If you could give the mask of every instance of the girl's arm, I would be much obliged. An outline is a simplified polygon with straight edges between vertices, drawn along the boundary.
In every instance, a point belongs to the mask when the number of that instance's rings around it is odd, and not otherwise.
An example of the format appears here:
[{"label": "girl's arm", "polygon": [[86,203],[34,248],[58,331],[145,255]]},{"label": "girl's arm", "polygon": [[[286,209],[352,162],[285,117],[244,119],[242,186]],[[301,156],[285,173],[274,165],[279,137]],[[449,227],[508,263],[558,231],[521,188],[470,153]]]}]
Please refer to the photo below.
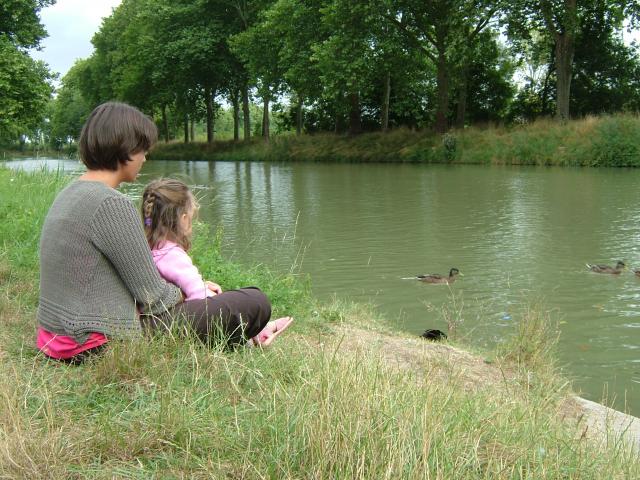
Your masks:
[{"label": "girl's arm", "polygon": [[112,264],[128,288],[134,299],[143,306],[143,313],[162,313],[182,300],[180,289],[162,279],[153,261],[151,254],[143,229],[141,220],[132,202],[124,196],[113,196],[105,200],[91,219],[91,233],[93,242]]},{"label": "girl's arm", "polygon": [[176,245],[168,249],[161,258],[156,258],[156,265],[162,277],[166,280],[176,285],[181,289],[185,296],[185,300],[203,299],[208,296],[210,296],[207,282],[204,281],[197,268],[193,263],[190,257],[180,246]]}]

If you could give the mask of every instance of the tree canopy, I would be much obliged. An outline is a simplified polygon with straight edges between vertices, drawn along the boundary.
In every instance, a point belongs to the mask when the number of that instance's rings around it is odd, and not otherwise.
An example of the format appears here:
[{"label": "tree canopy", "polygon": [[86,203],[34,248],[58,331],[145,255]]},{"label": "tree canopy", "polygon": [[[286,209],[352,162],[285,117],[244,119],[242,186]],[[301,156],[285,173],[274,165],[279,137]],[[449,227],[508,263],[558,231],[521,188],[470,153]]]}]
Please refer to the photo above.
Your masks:
[{"label": "tree canopy", "polygon": [[35,61],[28,55],[28,49],[38,47],[40,42],[47,34],[39,18],[39,13],[42,8],[53,3],[53,0],[6,0],[0,3],[0,140],[7,141],[15,140],[22,135],[32,135],[42,123],[53,88],[51,82],[53,76],[46,65],[41,61]]},{"label": "tree canopy", "polygon": [[[56,125],[51,134],[58,142],[72,140],[87,110],[102,102],[114,99],[130,102],[156,118],[164,138],[193,139],[194,124],[205,123],[207,140],[214,140],[216,120],[224,109],[232,111],[235,140],[259,132],[268,140],[274,116],[279,130],[357,132],[399,127],[430,128],[440,132],[478,122],[524,122],[546,114],[562,119],[601,112],[636,111],[640,102],[638,49],[621,41],[623,25],[635,26],[640,10],[640,0],[436,0],[428,2],[408,0],[123,0],[93,37],[94,53],[76,64],[63,81],[51,115]],[[9,0],[17,16],[0,7],[4,51],[12,46],[14,55],[4,55],[0,83],[16,76],[2,73],[25,69],[44,78],[46,72],[14,54],[37,44],[44,32],[37,19],[39,10],[50,0]],[[25,85],[0,101],[6,112],[42,112],[38,99],[47,97],[47,90],[28,91]],[[12,123],[14,133],[30,124],[27,120]],[[261,117],[251,119],[255,106],[260,105]],[[8,25],[11,17],[30,21]],[[7,133],[10,126],[0,125]]]}]

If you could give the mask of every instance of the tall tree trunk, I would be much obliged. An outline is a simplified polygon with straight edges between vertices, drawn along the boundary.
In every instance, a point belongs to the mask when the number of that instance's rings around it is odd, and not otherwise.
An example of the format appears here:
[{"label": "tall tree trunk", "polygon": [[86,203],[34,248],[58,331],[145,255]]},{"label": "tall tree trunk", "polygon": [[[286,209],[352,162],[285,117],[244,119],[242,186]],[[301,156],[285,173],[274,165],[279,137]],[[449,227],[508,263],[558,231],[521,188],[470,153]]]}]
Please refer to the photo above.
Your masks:
[{"label": "tall tree trunk", "polygon": [[166,109],[167,108],[166,104],[162,104],[162,119],[163,131],[165,142],[166,143],[170,142],[169,141],[169,136],[168,121]]},{"label": "tall tree trunk", "polygon": [[468,81],[468,71],[465,66],[460,73],[460,82],[458,94],[458,98],[456,116],[456,128],[463,129],[465,125],[466,109],[467,103]]},{"label": "tall tree trunk", "polygon": [[249,98],[248,89],[248,85],[244,82],[242,89],[242,102],[243,116],[244,138],[245,140],[249,140],[251,135],[250,126]]},{"label": "tall tree trunk", "polygon": [[234,88],[231,92],[231,100],[233,108],[234,135],[234,141],[239,141],[239,122],[240,116],[239,112],[240,108],[239,109],[240,94],[239,90]]},{"label": "tall tree trunk", "polygon": [[262,131],[262,135],[265,141],[269,141],[270,128],[269,119],[269,103],[270,99],[268,94],[263,95],[263,108]]},{"label": "tall tree trunk", "polygon": [[205,87],[204,91],[206,107],[206,117],[207,139],[207,143],[213,143],[213,98],[212,89],[209,87]]},{"label": "tall tree trunk", "polygon": [[444,48],[438,48],[437,69],[437,105],[435,129],[436,133],[445,133],[447,129],[448,93],[449,86],[449,82],[447,69],[448,69],[445,50]]},{"label": "tall tree trunk", "polygon": [[297,113],[296,126],[296,134],[301,136],[303,124],[303,106],[304,98],[302,95],[298,95]]},{"label": "tall tree trunk", "polygon": [[541,111],[542,115],[546,115],[549,110],[548,105],[549,107],[550,83],[550,79],[553,69],[549,63],[543,84],[542,92],[541,97]]},{"label": "tall tree trunk", "polygon": [[575,35],[571,32],[567,31],[556,35],[555,53],[555,57],[557,80],[557,98],[556,119],[562,122],[569,120],[570,116],[570,92],[572,77],[572,71],[575,46]]},{"label": "tall tree trunk", "polygon": [[572,78],[572,70],[575,47],[575,38],[578,27],[577,0],[563,0],[563,10],[561,14],[553,9],[552,3],[548,0],[540,0],[539,4],[547,30],[553,37],[555,41],[555,64],[557,80],[556,85],[556,119],[563,122],[568,120],[570,116],[570,90]]},{"label": "tall tree trunk", "polygon": [[388,131],[389,115],[390,89],[391,91],[391,75],[389,71],[387,71],[385,77],[383,98],[382,107],[381,123],[382,131],[384,132]]},{"label": "tall tree trunk", "polygon": [[184,117],[184,123],[183,121],[184,129],[184,144],[189,143],[189,116],[185,112]]},{"label": "tall tree trunk", "polygon": [[349,118],[349,135],[356,135],[362,133],[361,114],[359,96],[359,92],[353,92],[349,94],[349,103],[350,107]]},{"label": "tall tree trunk", "polygon": [[191,142],[195,142],[195,121],[193,117],[191,117],[190,120],[190,140]]}]

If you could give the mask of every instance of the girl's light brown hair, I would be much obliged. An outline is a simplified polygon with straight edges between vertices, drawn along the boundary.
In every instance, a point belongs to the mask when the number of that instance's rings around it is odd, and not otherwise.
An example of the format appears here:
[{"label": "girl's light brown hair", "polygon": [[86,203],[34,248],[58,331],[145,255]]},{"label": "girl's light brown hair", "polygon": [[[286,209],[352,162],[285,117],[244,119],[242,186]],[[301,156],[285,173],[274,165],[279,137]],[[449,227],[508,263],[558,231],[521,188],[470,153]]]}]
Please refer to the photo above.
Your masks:
[{"label": "girl's light brown hair", "polygon": [[145,233],[151,249],[159,246],[164,240],[174,241],[187,251],[191,246],[191,233],[182,231],[180,219],[184,213],[188,215],[197,211],[198,207],[197,201],[187,185],[179,180],[171,179],[159,179],[148,184],[143,193],[142,200],[142,212]]}]

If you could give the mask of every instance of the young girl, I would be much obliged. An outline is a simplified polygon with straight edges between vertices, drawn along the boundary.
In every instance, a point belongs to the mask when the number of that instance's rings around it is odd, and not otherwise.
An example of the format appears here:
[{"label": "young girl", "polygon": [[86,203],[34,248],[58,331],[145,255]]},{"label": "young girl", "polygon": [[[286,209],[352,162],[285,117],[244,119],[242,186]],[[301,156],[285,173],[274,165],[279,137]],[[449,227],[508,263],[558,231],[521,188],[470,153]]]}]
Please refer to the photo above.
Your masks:
[{"label": "young girl", "polygon": [[[192,222],[198,208],[198,203],[186,184],[176,179],[159,179],[151,182],[145,189],[142,199],[142,211],[145,233],[152,252],[152,256],[160,274],[165,280],[179,287],[183,293],[186,301],[225,295],[219,285],[213,282],[205,281],[187,253],[191,246]],[[268,345],[293,322],[290,317],[284,317],[267,323],[263,330],[250,340],[250,344]]]}]

